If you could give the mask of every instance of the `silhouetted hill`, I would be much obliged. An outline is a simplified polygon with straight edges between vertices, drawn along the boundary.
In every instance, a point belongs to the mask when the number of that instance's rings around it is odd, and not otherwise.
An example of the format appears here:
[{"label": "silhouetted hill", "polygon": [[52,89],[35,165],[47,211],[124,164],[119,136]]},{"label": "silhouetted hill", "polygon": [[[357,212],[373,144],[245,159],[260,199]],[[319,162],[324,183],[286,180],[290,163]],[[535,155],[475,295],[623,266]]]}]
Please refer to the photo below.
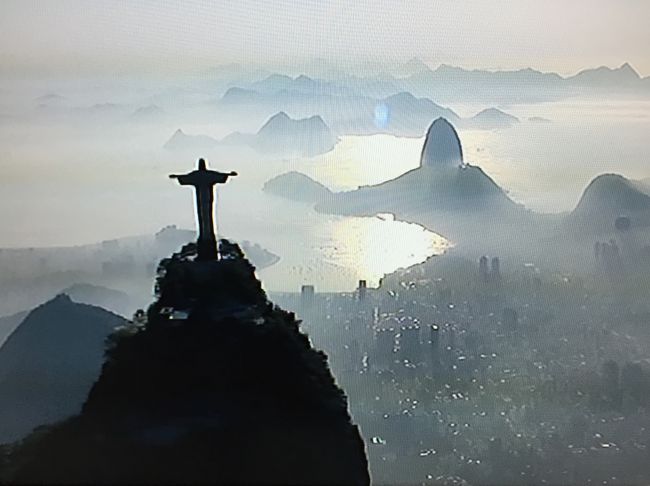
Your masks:
[{"label": "silhouetted hill", "polygon": [[213,148],[219,144],[217,140],[211,137],[204,135],[186,135],[181,129],[177,129],[169,140],[165,143],[164,148],[172,150],[204,150]]},{"label": "silhouetted hill", "polygon": [[236,132],[223,139],[222,142],[228,144],[247,144],[261,152],[275,154],[292,154],[308,156],[312,156],[327,152],[336,146],[337,139],[333,134],[320,116],[314,116],[302,119],[293,119],[283,112],[279,112],[270,118],[259,130],[255,135]]},{"label": "silhouetted hill", "polygon": [[37,426],[52,423],[78,413],[92,385],[98,377],[101,368],[106,337],[118,326],[123,325],[126,321],[116,315],[97,307],[72,302],[69,297],[62,294],[30,312],[8,338],[0,350],[0,442],[7,442],[21,438]]},{"label": "silhouetted hill", "polygon": [[435,212],[448,211],[473,212],[474,214],[487,211],[494,217],[499,216],[501,210],[512,209],[516,206],[495,182],[478,167],[463,164],[462,148],[456,131],[447,120],[440,118],[432,123],[427,132],[421,156],[421,166],[394,179],[374,186],[366,186],[353,191],[338,193],[317,205],[317,210],[341,214],[371,215],[382,212],[392,212],[399,215],[420,215]]},{"label": "silhouetted hill", "polygon": [[463,162],[463,158],[462,147],[457,132],[451,123],[444,118],[437,118],[429,127],[426,134],[421,155],[420,166],[445,166],[443,165],[460,166]]},{"label": "silhouetted hill", "polygon": [[24,319],[28,315],[28,311],[24,311],[8,316],[0,317],[0,347],[2,346],[7,338]]},{"label": "silhouetted hill", "polygon": [[331,195],[331,191],[326,187],[307,176],[298,172],[293,171],[274,177],[265,183],[263,189],[264,191],[274,195],[302,202],[315,203]]},{"label": "silhouetted hill", "polygon": [[508,128],[520,122],[519,119],[496,108],[489,108],[481,111],[469,119],[464,121],[464,125],[471,128],[476,128],[486,130]]},{"label": "silhouetted hill", "polygon": [[650,224],[650,196],[637,189],[632,182],[618,174],[604,174],[596,177],[589,183],[576,207],[566,219],[576,230],[613,231],[616,218],[620,216],[630,217],[633,226],[645,226]]},{"label": "silhouetted hill", "polygon": [[294,316],[269,303],[251,266],[237,246],[221,240],[221,261],[195,262],[195,244],[161,263],[157,285],[158,299],[149,308],[144,326],[135,326],[113,338],[101,376],[92,389],[80,415],[28,437],[10,456],[5,481],[34,483],[259,484],[369,484],[369,477],[363,442],[348,413],[346,397],[334,382],[324,354],[313,349]]}]

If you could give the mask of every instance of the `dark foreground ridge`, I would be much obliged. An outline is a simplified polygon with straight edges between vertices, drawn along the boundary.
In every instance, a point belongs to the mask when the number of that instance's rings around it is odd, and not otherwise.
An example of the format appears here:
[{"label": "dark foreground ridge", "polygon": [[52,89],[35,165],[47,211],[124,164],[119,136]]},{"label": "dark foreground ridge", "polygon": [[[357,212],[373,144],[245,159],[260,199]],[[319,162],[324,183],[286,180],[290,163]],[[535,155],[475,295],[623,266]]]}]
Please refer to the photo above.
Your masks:
[{"label": "dark foreground ridge", "polygon": [[149,483],[290,484],[369,484],[369,476],[363,442],[356,426],[351,423],[344,392],[334,383],[325,354],[312,348],[307,337],[301,333],[295,316],[269,303],[253,270],[237,245],[221,241],[221,261],[197,262],[194,243],[160,263],[157,285],[158,299],[147,311],[146,322],[135,324],[112,340],[100,378],[91,390],[81,414],[58,425],[34,432],[9,455],[2,479],[8,482],[50,483]]}]

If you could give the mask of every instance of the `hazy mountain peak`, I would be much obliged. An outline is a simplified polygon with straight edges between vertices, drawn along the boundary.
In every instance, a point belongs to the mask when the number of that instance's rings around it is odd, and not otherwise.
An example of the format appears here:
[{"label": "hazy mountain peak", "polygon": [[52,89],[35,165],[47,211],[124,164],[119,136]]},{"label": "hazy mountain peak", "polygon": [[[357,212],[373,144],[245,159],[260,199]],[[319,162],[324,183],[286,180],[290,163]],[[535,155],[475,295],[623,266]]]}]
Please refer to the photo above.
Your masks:
[{"label": "hazy mountain peak", "polygon": [[332,149],[336,143],[337,139],[322,118],[318,115],[314,115],[308,118],[293,119],[282,110],[267,120],[257,133],[252,143],[257,150],[270,153],[297,153],[311,156],[326,152]]},{"label": "hazy mountain peak", "polygon": [[299,74],[294,80],[295,82],[300,83],[313,83],[314,81],[312,78],[304,74]]},{"label": "hazy mountain peak", "polygon": [[428,65],[422,61],[419,57],[415,56],[411,58],[404,64],[407,66],[428,68]]},{"label": "hazy mountain peak", "polygon": [[451,123],[443,117],[440,117],[432,123],[427,131],[421,155],[420,166],[456,166],[463,164],[463,157],[461,144],[457,132]]},{"label": "hazy mountain peak", "polygon": [[407,61],[400,66],[399,68],[399,72],[405,75],[410,75],[427,72],[431,72],[431,68],[418,57],[412,57]]},{"label": "hazy mountain peak", "polygon": [[64,293],[58,293],[54,298],[44,305],[60,305],[64,306],[69,305],[74,305],[74,303],[68,294]]},{"label": "hazy mountain peak", "polygon": [[124,319],[99,307],[73,302],[68,295],[61,293],[49,301],[33,309],[15,329],[0,349],[0,394],[2,398],[0,405],[0,441],[4,442],[20,438],[37,426],[65,418],[79,411],[88,392],[99,374],[102,365],[105,339],[117,327],[127,323]]},{"label": "hazy mountain peak", "polygon": [[206,149],[211,148],[217,145],[218,141],[211,137],[206,135],[189,135],[185,133],[179,128],[174,133],[166,143],[165,142],[164,148],[169,149],[199,149],[197,148]]},{"label": "hazy mountain peak", "polygon": [[455,73],[467,71],[465,69],[458,67],[446,64],[445,65],[444,63],[439,65],[435,72],[440,73]]},{"label": "hazy mountain peak", "polygon": [[279,112],[269,118],[269,122],[277,120],[291,120],[291,119],[287,113],[283,111],[279,111]]},{"label": "hazy mountain peak", "polygon": [[502,115],[508,115],[504,112],[494,107],[489,107],[478,112],[476,116],[483,115],[487,116]]},{"label": "hazy mountain peak", "polygon": [[469,126],[481,129],[493,129],[506,128],[518,123],[519,123],[519,119],[516,117],[491,106],[479,112],[470,119],[469,120]]},{"label": "hazy mountain peak", "polygon": [[396,102],[394,101],[403,102],[412,102],[417,100],[418,98],[411,93],[407,91],[402,91],[392,95],[386,98],[384,102]]},{"label": "hazy mountain peak", "polygon": [[640,79],[640,76],[636,70],[627,62],[624,63],[617,69],[630,75],[635,78]]},{"label": "hazy mountain peak", "polygon": [[618,86],[622,83],[633,83],[641,79],[640,75],[634,69],[630,64],[626,62],[617,68],[611,68],[607,66],[602,66],[595,68],[582,70],[572,77],[568,78],[570,81],[577,82],[583,85],[604,86],[613,85]]},{"label": "hazy mountain peak", "polygon": [[584,191],[581,198],[572,214],[597,219],[610,218],[640,211],[650,211],[650,196],[637,189],[632,182],[619,174],[607,173],[595,177],[588,185]]},{"label": "hazy mountain peak", "polygon": [[263,191],[282,197],[303,202],[315,203],[330,195],[331,191],[325,186],[302,173],[294,171],[291,171],[275,177],[271,179],[264,184]]}]

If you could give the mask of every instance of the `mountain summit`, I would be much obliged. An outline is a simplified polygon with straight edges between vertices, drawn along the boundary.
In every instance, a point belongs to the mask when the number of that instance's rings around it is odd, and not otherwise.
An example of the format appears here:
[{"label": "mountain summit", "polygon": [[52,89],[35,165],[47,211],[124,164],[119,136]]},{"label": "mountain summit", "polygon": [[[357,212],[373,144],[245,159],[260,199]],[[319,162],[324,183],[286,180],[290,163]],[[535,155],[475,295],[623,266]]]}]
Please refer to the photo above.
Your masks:
[{"label": "mountain summit", "polygon": [[463,162],[463,155],[460,140],[456,131],[452,124],[444,118],[440,117],[433,122],[427,131],[421,155],[421,159],[420,163],[421,167],[432,166],[460,166]]},{"label": "mountain summit", "polygon": [[249,145],[261,153],[275,154],[297,155],[310,157],[324,153],[333,149],[338,140],[321,117],[317,115],[301,119],[293,119],[282,111],[269,118],[256,134],[247,134],[235,132],[224,138],[222,142],[226,144],[242,144]]},{"label": "mountain summit", "polygon": [[0,350],[0,443],[22,438],[38,426],[53,423],[78,413],[90,389],[100,372],[105,339],[117,327],[125,324],[126,320],[99,307],[73,302],[68,295],[61,294],[31,311],[9,337]]},{"label": "mountain summit", "polygon": [[464,163],[461,144],[454,126],[443,118],[437,118],[429,127],[422,149],[420,166],[403,174],[396,178],[374,186],[365,186],[353,191],[335,193],[317,203],[316,209],[323,212],[351,215],[372,215],[389,212],[401,217],[428,224],[435,220],[433,227],[455,227],[471,218],[474,224],[486,221],[486,213],[493,221],[518,208],[503,191],[481,168]]},{"label": "mountain summit", "polygon": [[575,208],[569,215],[568,220],[574,229],[605,231],[613,231],[616,218],[623,216],[631,218],[633,226],[646,226],[650,224],[650,196],[641,191],[633,182],[618,174],[603,174],[594,178],[585,189],[580,200]]},{"label": "mountain summit", "polygon": [[160,264],[156,287],[158,297],[139,323],[112,337],[101,376],[92,389],[79,416],[29,437],[11,455],[8,482],[26,483],[189,484],[369,484],[369,476],[363,441],[347,410],[347,399],[330,374],[325,354],[313,349],[306,335],[302,334],[294,314],[283,311],[269,302],[248,261],[237,245],[221,240],[219,260],[197,261],[196,244],[190,244]]}]

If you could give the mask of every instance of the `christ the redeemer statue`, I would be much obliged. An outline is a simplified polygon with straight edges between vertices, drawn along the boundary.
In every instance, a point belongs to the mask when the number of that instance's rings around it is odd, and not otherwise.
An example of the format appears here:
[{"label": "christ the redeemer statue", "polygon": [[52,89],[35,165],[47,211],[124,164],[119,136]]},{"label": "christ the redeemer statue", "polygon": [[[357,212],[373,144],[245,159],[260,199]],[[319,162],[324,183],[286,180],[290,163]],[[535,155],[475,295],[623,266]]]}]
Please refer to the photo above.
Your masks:
[{"label": "christ the redeemer statue", "polygon": [[202,157],[198,162],[198,169],[186,174],[179,175],[174,173],[168,177],[178,180],[181,185],[189,185],[194,186],[196,195],[196,201],[198,221],[198,234],[197,246],[198,254],[197,259],[201,261],[212,260],[218,259],[217,240],[215,234],[213,218],[214,188],[215,184],[225,183],[230,176],[236,176],[237,172],[223,173],[206,169],[206,161]]}]

